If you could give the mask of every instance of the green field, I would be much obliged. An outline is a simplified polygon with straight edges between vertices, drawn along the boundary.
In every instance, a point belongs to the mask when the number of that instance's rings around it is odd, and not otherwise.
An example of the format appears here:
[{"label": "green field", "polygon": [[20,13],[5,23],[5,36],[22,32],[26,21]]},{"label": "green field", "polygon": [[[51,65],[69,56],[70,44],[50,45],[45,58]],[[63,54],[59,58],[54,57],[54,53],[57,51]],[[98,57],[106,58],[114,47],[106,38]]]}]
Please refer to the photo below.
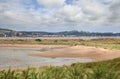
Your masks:
[{"label": "green field", "polygon": [[120,39],[111,39],[113,38],[109,39],[111,38],[107,38],[105,39],[29,39],[25,40],[21,39],[15,40],[0,40],[0,44],[35,44],[50,45],[78,45],[89,46],[100,47],[112,49],[120,49]]}]

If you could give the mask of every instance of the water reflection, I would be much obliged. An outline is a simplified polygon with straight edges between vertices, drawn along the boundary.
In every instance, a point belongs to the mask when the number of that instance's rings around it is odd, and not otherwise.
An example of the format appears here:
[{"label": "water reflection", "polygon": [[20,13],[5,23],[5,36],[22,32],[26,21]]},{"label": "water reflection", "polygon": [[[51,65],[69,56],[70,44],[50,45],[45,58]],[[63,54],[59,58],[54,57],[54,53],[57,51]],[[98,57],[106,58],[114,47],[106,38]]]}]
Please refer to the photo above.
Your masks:
[{"label": "water reflection", "polygon": [[90,59],[86,59],[70,58],[52,58],[38,57],[34,57],[27,55],[30,54],[38,54],[42,52],[39,51],[39,47],[38,49],[34,48],[36,49],[32,48],[30,49],[29,47],[28,49],[26,48],[10,47],[0,47],[0,69],[6,69],[10,67],[13,68],[21,68],[30,66],[30,67],[34,66],[36,67],[50,65],[56,66],[69,65],[73,63],[80,62],[91,62],[94,60]]}]

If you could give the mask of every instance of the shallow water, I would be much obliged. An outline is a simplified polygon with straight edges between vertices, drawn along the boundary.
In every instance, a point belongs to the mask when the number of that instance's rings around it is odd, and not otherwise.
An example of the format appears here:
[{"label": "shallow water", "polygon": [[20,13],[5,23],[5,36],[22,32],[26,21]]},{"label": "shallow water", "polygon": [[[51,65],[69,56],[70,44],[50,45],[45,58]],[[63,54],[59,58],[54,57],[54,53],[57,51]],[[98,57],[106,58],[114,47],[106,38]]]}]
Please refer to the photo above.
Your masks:
[{"label": "shallow water", "polygon": [[42,52],[38,51],[40,49],[38,48],[39,49],[34,48],[36,49],[32,48],[33,49],[28,48],[28,49],[26,48],[22,49],[24,48],[14,47],[0,47],[0,69],[16,68],[24,68],[29,66],[32,67],[48,66],[51,65],[56,66],[69,65],[73,63],[81,62],[82,63],[95,61],[91,59],[87,59],[71,58],[52,58],[38,57],[34,57],[27,55],[30,54],[38,54]]}]

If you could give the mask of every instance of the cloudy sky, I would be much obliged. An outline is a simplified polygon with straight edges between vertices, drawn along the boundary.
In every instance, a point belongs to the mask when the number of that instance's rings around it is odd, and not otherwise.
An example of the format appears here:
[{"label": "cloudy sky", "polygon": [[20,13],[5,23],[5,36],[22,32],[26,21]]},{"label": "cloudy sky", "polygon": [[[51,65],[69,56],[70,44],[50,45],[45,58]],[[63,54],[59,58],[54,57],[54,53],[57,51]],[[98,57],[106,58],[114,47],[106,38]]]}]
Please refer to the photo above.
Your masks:
[{"label": "cloudy sky", "polygon": [[93,32],[91,31],[98,32],[120,32],[120,0],[0,0],[0,28],[7,28],[17,30],[36,31],[47,31],[52,32],[69,30],[88,31]]}]

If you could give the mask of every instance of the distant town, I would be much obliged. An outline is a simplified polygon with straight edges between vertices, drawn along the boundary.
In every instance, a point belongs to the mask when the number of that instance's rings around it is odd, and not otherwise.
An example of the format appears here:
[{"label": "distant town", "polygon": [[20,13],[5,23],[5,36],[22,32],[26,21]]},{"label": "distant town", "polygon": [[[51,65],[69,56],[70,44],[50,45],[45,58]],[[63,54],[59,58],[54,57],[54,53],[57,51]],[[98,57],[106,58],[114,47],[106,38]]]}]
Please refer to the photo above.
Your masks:
[{"label": "distant town", "polygon": [[112,37],[112,36],[116,37],[120,37],[120,33],[104,32],[106,33],[92,32],[88,32],[80,31],[72,30],[74,31],[69,31],[55,32],[48,32],[34,31],[17,31],[8,29],[4,29],[0,28],[0,37],[81,37],[81,36],[85,37],[83,36],[88,37],[86,36],[90,37],[88,36],[95,37],[103,37],[107,36]]}]

